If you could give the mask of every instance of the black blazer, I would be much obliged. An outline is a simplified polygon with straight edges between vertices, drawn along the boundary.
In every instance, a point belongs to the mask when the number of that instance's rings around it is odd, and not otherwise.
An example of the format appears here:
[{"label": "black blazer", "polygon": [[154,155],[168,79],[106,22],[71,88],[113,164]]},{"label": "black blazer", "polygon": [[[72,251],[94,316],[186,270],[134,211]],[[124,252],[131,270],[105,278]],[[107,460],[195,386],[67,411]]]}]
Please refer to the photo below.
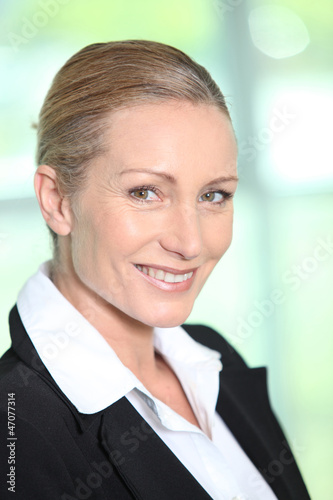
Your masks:
[{"label": "black blazer", "polygon": [[[59,388],[41,361],[25,330],[15,305],[10,315],[10,326],[12,346],[0,359],[0,447],[0,498],[23,500],[191,500],[207,500],[211,498],[133,407],[124,397],[109,407],[95,414],[87,415],[79,413]],[[184,325],[185,330],[197,341],[222,353],[223,361],[217,410],[246,453],[270,485],[278,498],[282,500],[306,500],[310,498],[285,437],[270,407],[267,393],[265,368],[249,369],[241,358],[219,334],[205,326]],[[15,422],[11,416],[9,428],[7,397],[15,392]],[[8,491],[15,476],[15,494]],[[10,431],[16,435],[9,436]]]}]

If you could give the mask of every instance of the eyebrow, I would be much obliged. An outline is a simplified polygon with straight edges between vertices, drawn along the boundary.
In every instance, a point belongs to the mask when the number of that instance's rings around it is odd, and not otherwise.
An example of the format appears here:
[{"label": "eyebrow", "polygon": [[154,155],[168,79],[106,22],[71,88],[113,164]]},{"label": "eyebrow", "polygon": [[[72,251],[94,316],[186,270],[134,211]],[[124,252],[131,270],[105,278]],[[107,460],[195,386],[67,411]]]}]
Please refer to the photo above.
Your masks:
[{"label": "eyebrow", "polygon": [[[172,175],[168,173],[151,169],[145,169],[147,168],[142,169],[136,168],[134,169],[128,169],[121,172],[120,171],[120,175],[136,172],[139,173],[146,173],[155,175],[160,176],[164,178],[168,181],[173,184],[176,184],[176,178]],[[236,176],[230,175],[232,176],[222,176],[212,180],[207,183],[206,186],[219,183],[222,182],[232,181],[236,181],[236,182],[240,179]]]}]

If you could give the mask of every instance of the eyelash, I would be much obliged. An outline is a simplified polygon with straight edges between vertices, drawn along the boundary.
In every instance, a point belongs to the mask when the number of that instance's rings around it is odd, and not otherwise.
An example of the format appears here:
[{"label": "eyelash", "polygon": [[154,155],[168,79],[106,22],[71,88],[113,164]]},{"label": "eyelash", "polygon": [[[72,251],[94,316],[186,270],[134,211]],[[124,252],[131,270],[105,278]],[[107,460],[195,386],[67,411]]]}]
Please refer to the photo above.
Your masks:
[{"label": "eyelash", "polygon": [[[140,203],[150,203],[154,200],[148,200],[137,198],[132,194],[136,191],[151,191],[158,195],[158,190],[155,186],[151,185],[142,185],[144,186],[140,186],[130,189],[128,192],[130,196]],[[223,197],[222,201],[216,202],[206,202],[213,205],[217,205],[222,206],[225,202],[233,197],[233,193],[223,190],[214,190],[216,191],[211,190],[213,191],[208,191],[202,195],[200,196],[204,196],[204,194],[213,193],[217,193],[222,195]]]}]

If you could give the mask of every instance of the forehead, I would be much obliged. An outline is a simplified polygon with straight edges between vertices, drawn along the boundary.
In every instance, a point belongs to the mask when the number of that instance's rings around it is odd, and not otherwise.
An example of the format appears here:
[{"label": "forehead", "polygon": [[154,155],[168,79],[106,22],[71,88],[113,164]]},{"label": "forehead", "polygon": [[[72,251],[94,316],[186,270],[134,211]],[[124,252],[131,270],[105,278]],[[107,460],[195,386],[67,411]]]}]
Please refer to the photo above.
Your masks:
[{"label": "forehead", "polygon": [[227,115],[215,106],[203,104],[195,104],[184,102],[167,102],[169,103],[146,104],[120,110],[111,114],[109,118],[109,126],[105,137],[107,144],[108,155],[112,163],[114,172],[128,168],[162,166],[174,174],[180,173],[180,169],[185,173],[193,172],[195,168],[219,171],[223,170],[234,174],[236,169],[237,150],[236,141],[230,120]]}]

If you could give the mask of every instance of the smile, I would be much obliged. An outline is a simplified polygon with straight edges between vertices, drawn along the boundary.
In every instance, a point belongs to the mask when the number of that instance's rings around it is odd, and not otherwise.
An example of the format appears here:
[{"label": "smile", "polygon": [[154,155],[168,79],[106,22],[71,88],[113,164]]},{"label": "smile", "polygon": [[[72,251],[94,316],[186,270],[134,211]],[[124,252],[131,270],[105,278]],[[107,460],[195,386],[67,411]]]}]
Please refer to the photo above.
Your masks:
[{"label": "smile", "polygon": [[149,267],[138,265],[134,266],[140,271],[154,279],[168,283],[181,283],[190,279],[193,275],[193,271],[182,274],[174,274],[170,272],[167,272],[161,269],[156,269]]}]

